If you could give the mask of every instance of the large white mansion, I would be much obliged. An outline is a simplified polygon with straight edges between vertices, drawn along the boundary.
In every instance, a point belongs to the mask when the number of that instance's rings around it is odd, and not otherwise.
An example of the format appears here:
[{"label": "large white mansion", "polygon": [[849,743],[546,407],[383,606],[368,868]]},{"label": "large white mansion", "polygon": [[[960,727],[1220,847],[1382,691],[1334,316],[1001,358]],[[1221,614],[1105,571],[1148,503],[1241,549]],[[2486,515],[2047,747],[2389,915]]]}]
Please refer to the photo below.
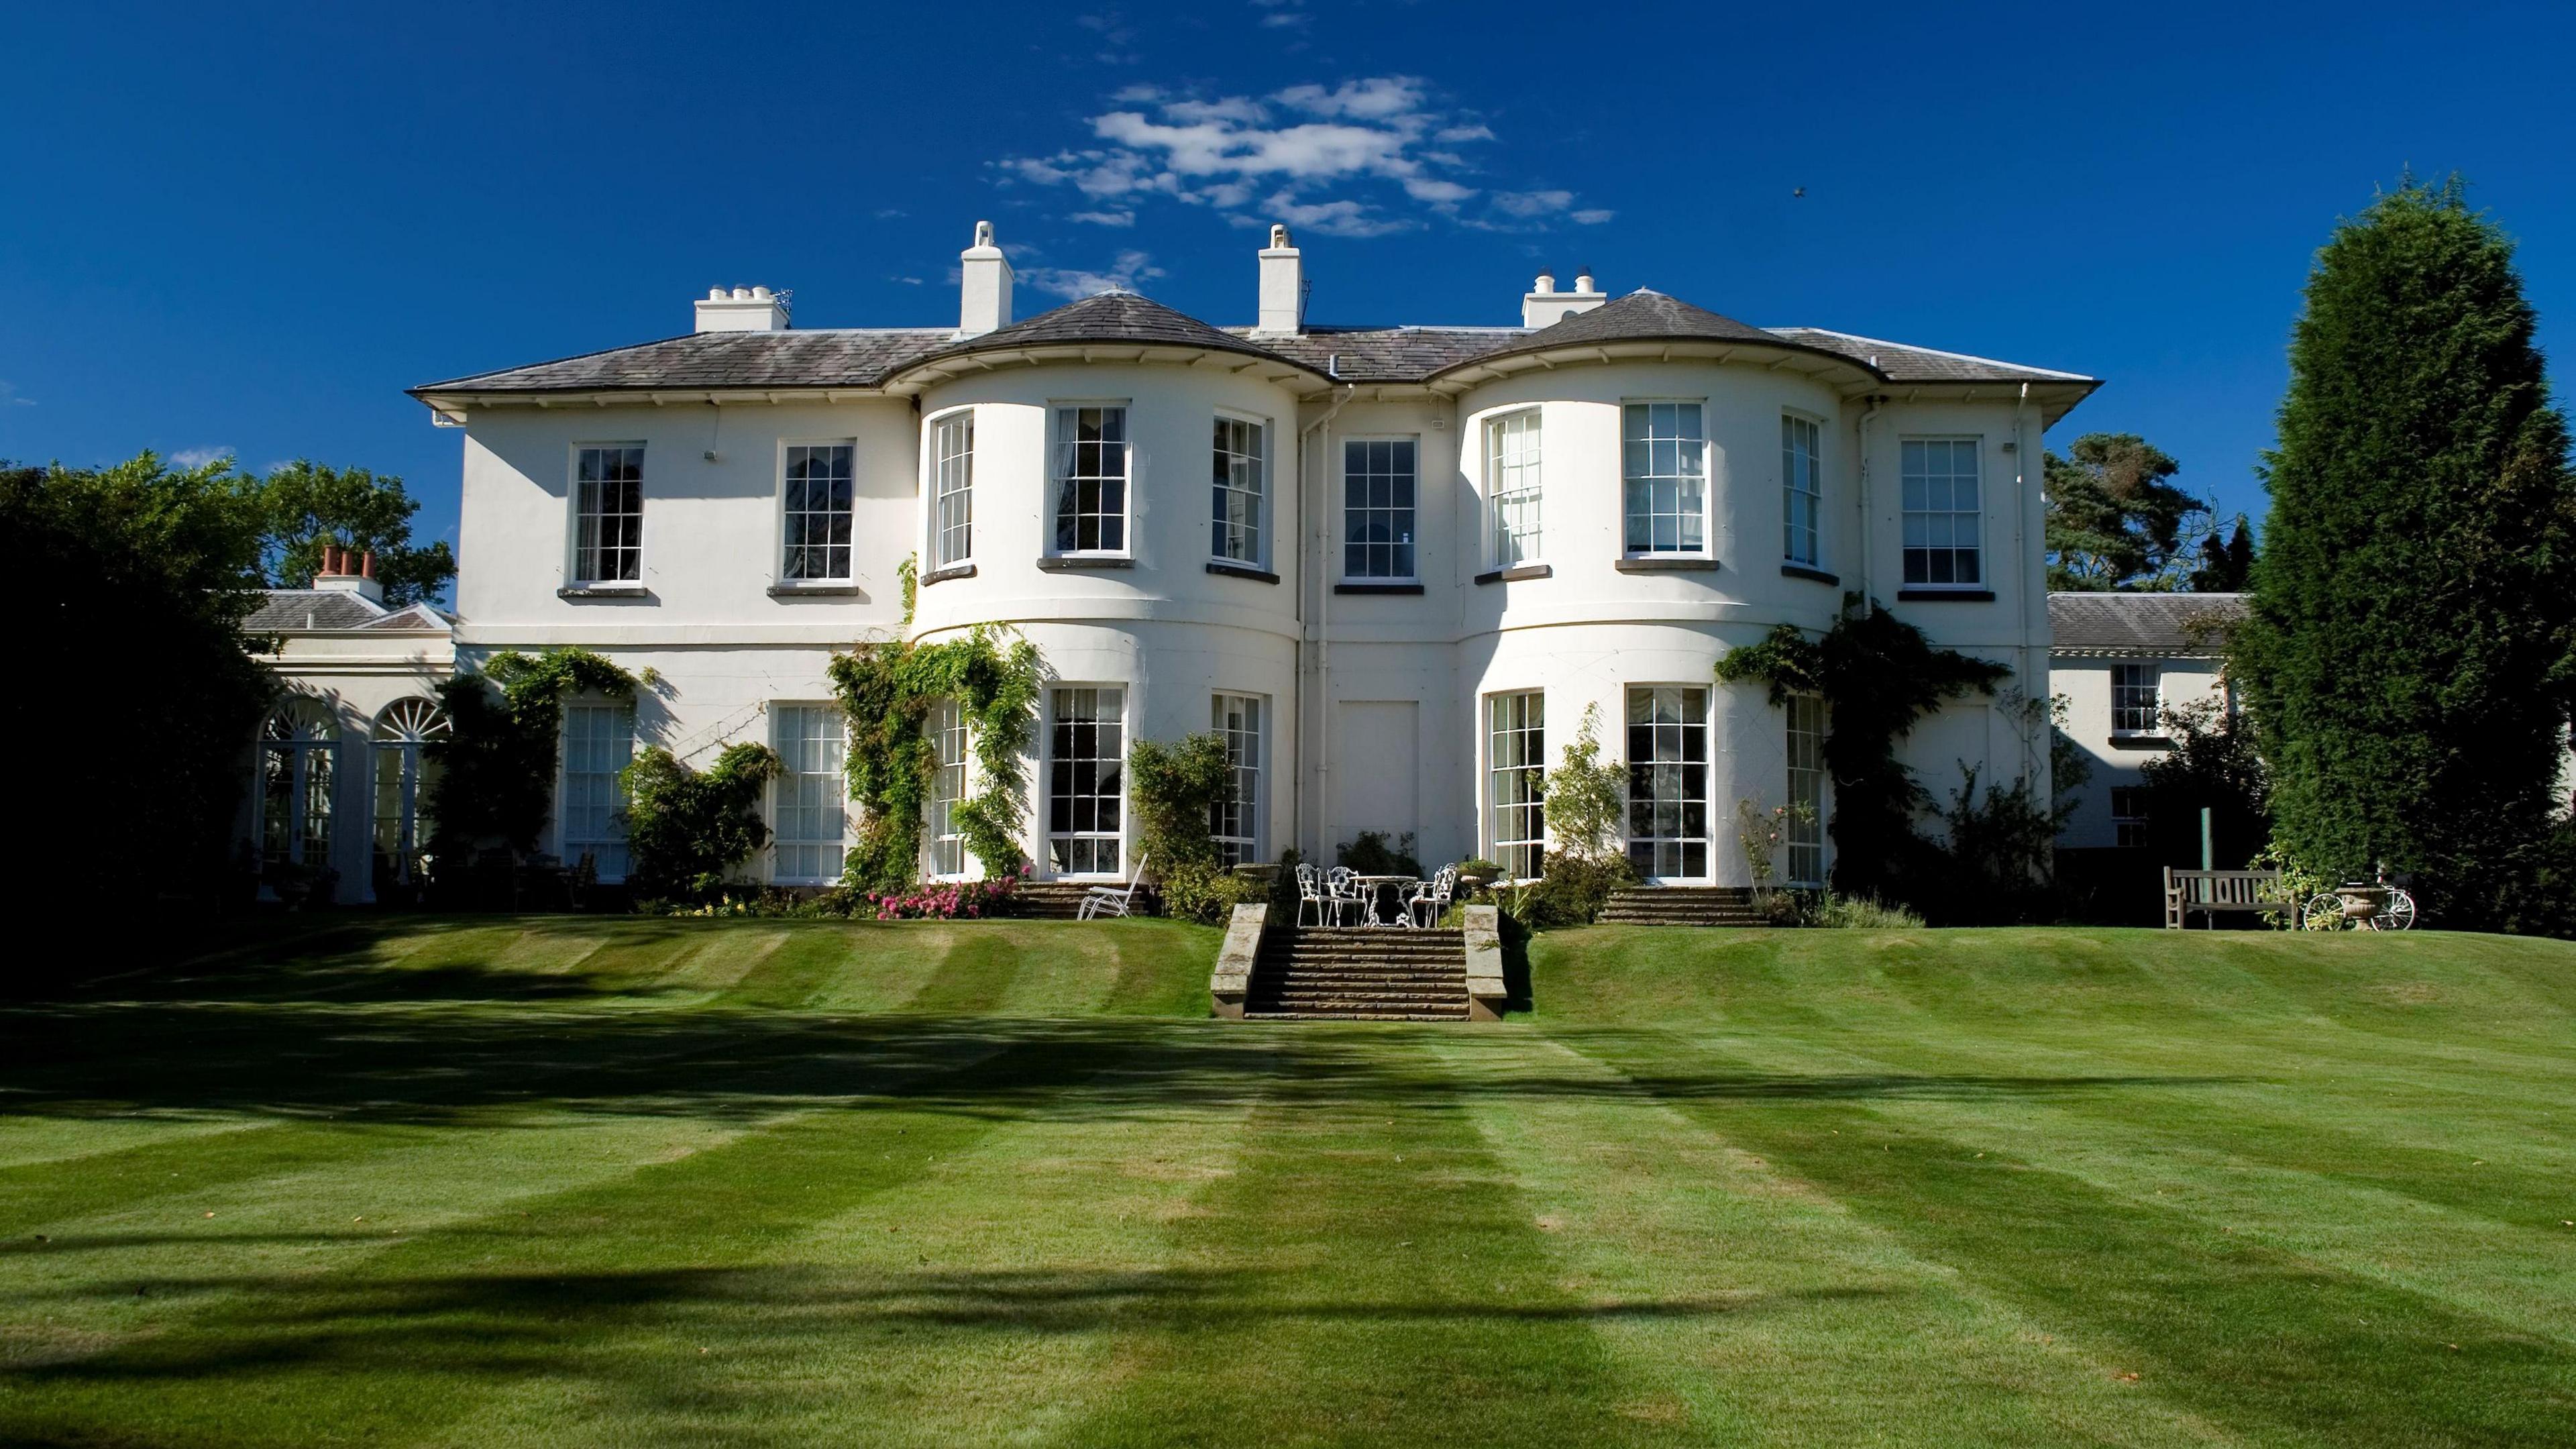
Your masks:
[{"label": "large white mansion", "polygon": [[[1826,800],[1816,707],[1713,681],[1716,658],[1783,622],[1822,630],[1849,591],[1881,600],[1940,644],[2007,663],[2027,694],[2047,694],[2050,630],[2042,557],[2041,434],[2099,385],[2093,378],[1809,328],[1757,328],[1646,289],[1619,296],[1540,275],[1516,326],[1308,326],[1300,254],[1280,227],[1257,257],[1257,323],[1220,329],[1128,292],[1102,294],[1015,323],[1012,268],[983,224],[963,263],[957,327],[794,330],[785,295],[735,287],[698,300],[692,334],[414,388],[440,425],[465,430],[455,664],[504,650],[583,645],[654,681],[633,705],[588,700],[570,708],[550,851],[623,870],[612,774],[644,742],[702,764],[732,740],[767,739],[788,762],[759,875],[786,884],[835,878],[847,832],[828,658],[860,640],[1008,625],[1036,644],[1048,672],[1025,847],[1041,875],[1119,877],[1135,863],[1120,766],[1127,740],[1222,729],[1237,749],[1244,804],[1226,828],[1241,858],[1330,854],[1363,830],[1413,836],[1426,863],[1482,855],[1531,871],[1543,830],[1526,766],[1551,764],[1595,707],[1606,757],[1631,763],[1630,852],[1653,881],[1743,883],[1735,804]],[[2045,743],[1988,702],[1955,706],[1914,733],[1908,758],[1937,790],[1969,762],[1991,780],[2046,773]],[[373,697],[341,707],[337,840],[310,843],[364,882],[369,840],[404,835],[408,795],[345,752],[389,735]],[[923,867],[933,875],[975,870],[934,804]],[[971,789],[963,737],[941,730],[941,802]],[[1792,878],[1822,878],[1822,826],[1788,852]],[[900,579],[917,559],[918,609],[907,627]],[[305,849],[299,832],[267,830],[272,848]],[[311,811],[290,779],[284,808]]]}]

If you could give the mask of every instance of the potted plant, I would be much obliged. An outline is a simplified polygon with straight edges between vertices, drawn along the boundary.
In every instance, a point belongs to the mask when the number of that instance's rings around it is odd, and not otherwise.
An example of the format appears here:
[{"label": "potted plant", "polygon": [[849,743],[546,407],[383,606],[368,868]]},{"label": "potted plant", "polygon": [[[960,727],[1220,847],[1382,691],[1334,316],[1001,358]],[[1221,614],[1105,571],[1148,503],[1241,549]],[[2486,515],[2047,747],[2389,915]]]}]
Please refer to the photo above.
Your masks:
[{"label": "potted plant", "polygon": [[1461,862],[1457,866],[1459,887],[1465,891],[1485,891],[1505,877],[1506,871],[1500,864],[1481,858],[1472,858]]}]

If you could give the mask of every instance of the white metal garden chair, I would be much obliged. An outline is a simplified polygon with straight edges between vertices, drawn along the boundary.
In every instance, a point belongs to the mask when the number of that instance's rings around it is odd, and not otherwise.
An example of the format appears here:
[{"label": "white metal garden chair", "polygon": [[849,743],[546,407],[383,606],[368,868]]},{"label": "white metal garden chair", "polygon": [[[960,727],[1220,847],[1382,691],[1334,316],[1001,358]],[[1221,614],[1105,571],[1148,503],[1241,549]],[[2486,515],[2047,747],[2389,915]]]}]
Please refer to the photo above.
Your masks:
[{"label": "white metal garden chair", "polygon": [[1135,895],[1142,882],[1150,856],[1139,857],[1135,871],[1123,886],[1109,885],[1092,886],[1085,894],[1077,910],[1077,920],[1084,921],[1112,916],[1125,918],[1130,912]]},{"label": "white metal garden chair", "polygon": [[1325,882],[1331,918],[1330,924],[1338,925],[1345,909],[1359,916],[1366,925],[1369,909],[1366,893],[1357,881],[1357,872],[1350,867],[1337,865],[1326,871]]},{"label": "white metal garden chair", "polygon": [[1308,925],[1307,916],[1310,908],[1315,918],[1313,924],[1320,926],[1330,923],[1332,912],[1331,899],[1326,895],[1317,869],[1312,864],[1300,863],[1295,867],[1294,874],[1299,894],[1298,925]]},{"label": "white metal garden chair", "polygon": [[1459,877],[1458,867],[1453,864],[1440,867],[1431,880],[1417,884],[1404,903],[1406,923],[1426,929],[1436,926],[1447,911],[1452,902]]}]

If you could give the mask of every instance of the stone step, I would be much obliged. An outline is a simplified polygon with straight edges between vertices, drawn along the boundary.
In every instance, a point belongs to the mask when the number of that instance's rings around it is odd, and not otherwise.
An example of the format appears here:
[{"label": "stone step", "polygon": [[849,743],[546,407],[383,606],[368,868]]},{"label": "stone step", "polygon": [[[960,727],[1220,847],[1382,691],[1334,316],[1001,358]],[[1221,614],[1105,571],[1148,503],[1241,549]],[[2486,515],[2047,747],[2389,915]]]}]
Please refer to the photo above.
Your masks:
[{"label": "stone step", "polygon": [[1260,980],[1305,983],[1346,981],[1346,982],[1464,989],[1464,972],[1455,968],[1446,971],[1382,972],[1327,968],[1302,970],[1260,971],[1255,974]]},{"label": "stone step", "polygon": [[1468,1013],[1463,1006],[1454,1011],[1392,1012],[1349,1011],[1265,1011],[1246,1009],[1245,1019],[1269,1021],[1376,1021],[1399,1022],[1452,1022],[1468,1020]]}]

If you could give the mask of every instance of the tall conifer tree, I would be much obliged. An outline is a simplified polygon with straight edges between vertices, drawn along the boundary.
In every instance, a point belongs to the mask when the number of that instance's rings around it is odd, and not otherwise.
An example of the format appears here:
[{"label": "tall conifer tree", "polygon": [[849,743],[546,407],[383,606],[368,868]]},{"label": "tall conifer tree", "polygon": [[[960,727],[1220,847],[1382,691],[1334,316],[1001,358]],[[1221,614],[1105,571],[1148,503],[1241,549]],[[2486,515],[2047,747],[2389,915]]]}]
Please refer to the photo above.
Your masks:
[{"label": "tall conifer tree", "polygon": [[2380,864],[2415,875],[2417,896],[2443,925],[2474,926],[2508,920],[2548,833],[2576,640],[2576,490],[2570,490],[2564,420],[2550,405],[2534,324],[2505,236],[2466,204],[2460,181],[2430,186],[2408,179],[2337,230],[2315,263],[2291,349],[2292,376],[2264,470],[2272,505],[2250,581],[2250,620],[2235,633],[2235,667],[2273,770],[2276,842],[2309,867],[2348,877]]}]

